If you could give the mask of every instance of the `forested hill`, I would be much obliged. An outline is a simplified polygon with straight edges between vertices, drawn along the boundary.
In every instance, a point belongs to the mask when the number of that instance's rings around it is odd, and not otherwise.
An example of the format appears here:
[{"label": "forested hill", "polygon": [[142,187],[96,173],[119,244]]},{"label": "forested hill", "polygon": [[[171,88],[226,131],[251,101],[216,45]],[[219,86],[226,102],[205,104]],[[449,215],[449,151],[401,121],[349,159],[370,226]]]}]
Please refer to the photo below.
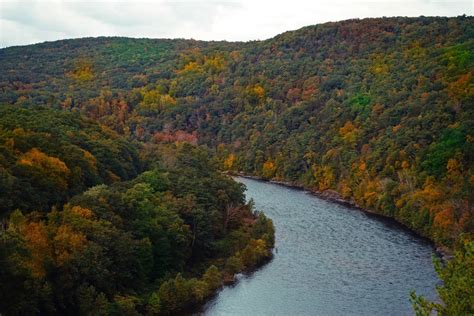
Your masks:
[{"label": "forested hill", "polygon": [[214,161],[206,149],[187,144],[142,146],[135,142],[130,142],[113,131],[79,115],[37,106],[29,108],[1,104],[0,109],[0,315],[164,315],[175,314],[203,302],[221,287],[222,281],[233,282],[236,272],[250,271],[270,257],[274,233],[272,222],[261,213],[255,211],[251,203],[245,203],[243,186],[217,170]]},{"label": "forested hill", "polygon": [[463,232],[463,238],[472,239],[474,194],[474,18],[464,16],[455,18],[393,18],[352,20],[311,26],[282,34],[268,40],[243,43],[115,38],[90,38],[52,42],[0,50],[0,102],[28,106],[46,105],[70,111],[78,111],[129,137],[148,142],[184,142],[204,144],[214,149],[224,169],[295,182],[316,190],[334,190],[362,206],[392,217],[443,245],[451,246]]}]

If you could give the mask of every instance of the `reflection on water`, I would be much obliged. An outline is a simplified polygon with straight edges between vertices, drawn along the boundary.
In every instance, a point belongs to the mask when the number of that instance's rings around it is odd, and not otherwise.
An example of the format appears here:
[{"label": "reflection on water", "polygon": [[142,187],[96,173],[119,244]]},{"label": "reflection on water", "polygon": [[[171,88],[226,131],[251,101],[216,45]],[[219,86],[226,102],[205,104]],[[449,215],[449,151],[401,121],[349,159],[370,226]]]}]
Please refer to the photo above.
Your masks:
[{"label": "reflection on water", "polygon": [[250,276],[242,276],[235,286],[225,288],[211,301],[206,304],[204,311],[206,315],[413,315],[408,294],[413,289],[431,299],[436,298],[435,287],[437,280],[432,264],[433,249],[429,244],[391,222],[370,216],[360,211],[319,199],[303,191],[244,178],[236,178],[247,186],[247,199],[253,198],[257,209],[262,210],[273,219],[276,229],[276,252],[273,260]]}]

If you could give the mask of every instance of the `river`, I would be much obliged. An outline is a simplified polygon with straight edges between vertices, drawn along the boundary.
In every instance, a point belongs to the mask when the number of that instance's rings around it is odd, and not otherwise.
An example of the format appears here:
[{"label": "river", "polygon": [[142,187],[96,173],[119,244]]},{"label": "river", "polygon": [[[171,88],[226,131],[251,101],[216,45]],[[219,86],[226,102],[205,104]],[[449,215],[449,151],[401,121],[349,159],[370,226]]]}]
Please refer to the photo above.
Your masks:
[{"label": "river", "polygon": [[436,298],[435,286],[438,282],[432,263],[433,249],[430,244],[392,221],[371,215],[355,209],[320,199],[304,191],[246,178],[235,178],[247,186],[246,196],[253,199],[258,210],[263,210],[274,222],[276,230],[276,246],[273,260],[249,276],[240,275],[239,280],[234,286],[226,287],[213,299],[204,306],[204,315],[413,315],[408,293],[413,289],[431,300]]}]

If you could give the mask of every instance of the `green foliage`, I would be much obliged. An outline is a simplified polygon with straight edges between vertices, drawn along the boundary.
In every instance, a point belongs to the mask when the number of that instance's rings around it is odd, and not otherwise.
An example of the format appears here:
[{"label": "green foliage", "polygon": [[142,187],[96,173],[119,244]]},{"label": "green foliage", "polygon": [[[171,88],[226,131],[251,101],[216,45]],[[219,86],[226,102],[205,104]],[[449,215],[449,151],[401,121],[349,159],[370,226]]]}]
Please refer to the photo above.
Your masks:
[{"label": "green foliage", "polygon": [[0,216],[5,217],[12,209],[19,208],[25,211],[48,211],[53,205],[59,206],[72,196],[81,192],[87,188],[98,184],[130,179],[136,176],[141,168],[136,147],[114,132],[76,114],[43,108],[22,108],[11,106],[0,106],[0,191],[7,193],[1,195]]},{"label": "green foliage", "polygon": [[208,268],[203,276],[203,281],[207,283],[210,289],[213,290],[220,288],[222,283],[222,276],[217,267],[213,265]]},{"label": "green foliage", "polygon": [[417,296],[415,292],[411,292],[411,300],[414,308],[417,315],[431,315],[434,310],[440,315],[472,315],[474,311],[474,243],[473,241],[460,245],[460,249],[455,252],[455,257],[444,265],[440,261],[439,259],[435,259],[435,268],[443,284],[437,288],[439,295],[442,300],[442,303],[429,302],[421,296]]},{"label": "green foliage", "polygon": [[241,257],[240,259],[240,253],[229,258],[226,262],[225,268],[225,272],[231,275],[233,275],[243,270],[244,268],[242,261]]},{"label": "green foliage", "polygon": [[[64,197],[65,204],[41,212],[31,211],[29,207],[22,211],[9,209],[0,233],[0,280],[2,285],[0,310],[6,314],[67,313],[90,315],[111,315],[163,314],[174,313],[202,302],[222,285],[222,273],[211,261],[225,262],[226,257],[246,246],[253,236],[273,235],[274,229],[261,214],[258,220],[250,205],[244,204],[244,187],[217,170],[208,150],[185,144],[148,147],[142,153],[142,160],[137,160],[137,166],[148,166],[148,170],[130,180],[92,186],[79,194]],[[8,106],[4,120],[16,123],[13,113],[42,127],[41,131],[21,129],[4,129],[6,135],[21,135],[13,140],[22,146],[15,150],[9,138],[5,138],[6,157],[32,168],[25,181],[48,181],[53,183],[51,190],[46,191],[47,183],[39,182],[42,196],[46,201],[53,198],[57,187],[68,184],[71,176],[70,172],[81,160],[73,161],[68,165],[59,160],[71,153],[61,147],[71,148],[72,144],[78,141],[74,138],[59,139],[56,143],[50,144],[40,138],[47,137],[53,127],[29,117],[35,115],[49,117],[60,125],[65,120],[69,120],[65,133],[70,135],[75,123],[92,125],[81,131],[84,145],[90,138],[97,142],[111,135],[117,139],[116,147],[136,148],[113,132],[103,135],[101,127],[76,115],[45,109],[16,109]],[[232,226],[224,222],[227,210],[233,208],[240,210],[233,215]],[[199,275],[204,266],[210,266],[200,279],[182,277],[182,273],[189,275]],[[239,245],[225,252],[217,246],[222,242]],[[85,158],[106,164],[109,158],[95,158],[91,155]],[[6,173],[5,188],[11,190],[11,182]],[[110,147],[95,145],[106,152]],[[238,235],[240,244],[232,240]],[[234,273],[240,272],[240,267],[235,267]],[[25,198],[25,204],[34,202]]]},{"label": "green foliage", "polygon": [[[192,230],[193,242],[201,251],[193,254],[206,256],[212,252],[211,241],[218,235],[219,209],[211,206],[224,203],[212,182],[206,183],[209,156],[216,152],[218,165],[228,170],[288,181],[316,190],[333,190],[363,206],[394,217],[413,229],[445,245],[453,244],[460,232],[467,232],[473,223],[468,196],[472,196],[473,150],[472,104],[474,100],[473,43],[473,17],[453,18],[396,18],[352,20],[306,27],[296,31],[283,33],[269,40],[245,43],[109,38],[71,40],[1,49],[0,80],[2,91],[0,103],[35,106],[40,105],[80,112],[126,136],[141,141],[186,148],[186,143],[208,145],[210,152],[176,158],[162,149],[161,166],[187,170],[179,177],[169,174],[170,183],[152,184],[162,186],[153,190],[175,190],[181,186],[195,196],[193,177],[213,190],[199,193],[198,208],[179,213]],[[76,194],[93,185],[131,178],[131,172],[126,172],[121,149],[112,155],[103,150],[89,151],[98,161],[96,170],[85,163],[75,167],[71,162],[83,159],[79,151],[67,161],[59,153],[37,147],[41,152],[64,162],[71,174],[54,172],[43,178],[44,172],[37,168],[12,162],[19,155],[8,150],[0,155],[0,163],[7,161],[9,165],[0,169],[0,183],[14,199],[0,197],[5,209],[26,208],[25,200],[46,210],[52,205],[61,204],[73,194],[55,189],[67,180],[68,188]],[[413,198],[425,191],[424,184],[429,176],[435,176],[438,182],[437,191],[446,192],[459,188],[456,198],[418,199]],[[461,163],[462,177],[448,179],[447,164],[451,158]],[[30,151],[18,141],[13,144],[24,154]],[[19,193],[23,187],[31,193],[27,200]],[[37,192],[39,186],[48,194]],[[19,182],[18,177],[32,180]],[[47,194],[51,201],[42,201]],[[110,164],[99,164],[107,159]]]},{"label": "green foliage", "polygon": [[260,239],[252,239],[246,247],[242,250],[241,255],[241,259],[244,266],[247,270],[251,270],[255,268],[261,264],[266,260],[271,257],[271,253],[268,248],[264,240]]},{"label": "green foliage", "polygon": [[434,175],[439,178],[446,174],[446,166],[449,159],[455,156],[456,152],[461,152],[466,142],[466,133],[458,128],[449,128],[444,131],[439,140],[431,144],[428,150],[425,158],[422,163],[422,167],[432,175]]},{"label": "green foliage", "polygon": [[[87,239],[86,258],[110,258],[126,271],[117,281],[118,289],[100,285],[103,280],[95,275],[88,284],[107,297],[133,295],[122,288],[142,288],[143,284],[166,278],[220,256],[236,258],[227,270],[237,270],[239,259],[248,271],[268,258],[273,241],[271,223],[255,217],[250,206],[244,206],[243,188],[217,172],[218,165],[232,171],[288,181],[318,191],[328,190],[371,210],[391,216],[439,244],[452,246],[462,233],[473,231],[474,139],[472,120],[474,116],[473,17],[460,16],[455,18],[437,17],[364,19],[321,24],[282,34],[268,40],[245,43],[113,38],[90,38],[0,49],[0,103],[10,105],[0,106],[0,190],[0,211],[4,219],[17,207],[26,213],[37,210],[44,213],[67,202],[91,210],[95,216],[90,230],[66,211],[65,215]],[[41,293],[22,300],[44,311],[55,310],[49,291],[57,294],[56,283],[46,282],[19,282],[25,286],[19,292]],[[39,256],[33,265],[20,269],[10,258],[4,277],[22,281],[24,269],[33,269],[37,275],[47,273],[41,267],[52,259]],[[8,238],[13,254],[23,248],[22,233]],[[32,231],[42,237],[53,223],[37,224]],[[138,158],[137,147],[115,133],[145,143]],[[123,262],[103,245],[110,243],[117,253],[124,246]],[[111,269],[105,259],[98,267],[108,276]],[[113,184],[135,178],[142,169],[148,172],[129,182]],[[229,221],[229,212],[237,211],[237,218]],[[92,271],[83,259],[79,266]],[[78,112],[101,124],[80,117]],[[207,149],[189,144],[207,145]]]},{"label": "green foliage", "polygon": [[447,48],[443,56],[447,64],[447,70],[453,73],[460,72],[458,71],[463,71],[473,66],[474,62],[474,55],[473,50],[474,46],[474,42],[472,40],[462,44],[458,44]]},{"label": "green foliage", "polygon": [[157,292],[153,292],[149,297],[146,309],[146,313],[149,315],[157,315],[160,313],[161,309],[161,301],[158,293]]}]

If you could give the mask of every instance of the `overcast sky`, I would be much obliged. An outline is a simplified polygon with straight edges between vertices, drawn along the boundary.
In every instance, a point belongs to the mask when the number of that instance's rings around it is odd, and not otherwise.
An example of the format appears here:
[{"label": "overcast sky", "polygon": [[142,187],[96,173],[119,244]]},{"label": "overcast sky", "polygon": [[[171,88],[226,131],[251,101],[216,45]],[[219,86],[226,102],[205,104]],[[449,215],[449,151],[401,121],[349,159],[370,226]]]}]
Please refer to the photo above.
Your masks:
[{"label": "overcast sky", "polygon": [[92,36],[118,36],[160,38],[191,38],[203,40],[213,40],[244,41],[270,38],[282,32],[299,28],[308,25],[331,21],[336,21],[352,18],[391,16],[442,16],[473,15],[473,0],[312,0],[262,1],[256,0],[216,1],[144,1],[102,0],[98,1],[26,0],[0,0],[0,47],[19,45],[69,38]]}]

